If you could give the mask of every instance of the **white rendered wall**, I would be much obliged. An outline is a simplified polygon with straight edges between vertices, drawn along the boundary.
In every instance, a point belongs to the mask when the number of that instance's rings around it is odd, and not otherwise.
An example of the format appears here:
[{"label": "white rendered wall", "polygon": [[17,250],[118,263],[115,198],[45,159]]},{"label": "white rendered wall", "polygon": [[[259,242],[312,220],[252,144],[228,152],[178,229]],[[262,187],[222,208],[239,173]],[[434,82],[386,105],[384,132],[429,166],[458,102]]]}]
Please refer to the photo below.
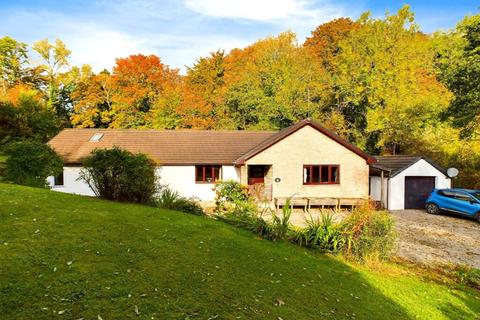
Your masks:
[{"label": "white rendered wall", "polygon": [[405,197],[405,177],[410,176],[435,177],[435,188],[439,189],[451,187],[451,179],[446,176],[426,161],[421,159],[394,177],[390,179],[388,183],[388,210],[403,210],[405,207],[404,203]]},{"label": "white rendered wall", "polygon": [[48,177],[47,180],[49,184],[52,188],[52,190],[62,192],[82,195],[93,196],[95,195],[89,186],[83,180],[78,180],[80,175],[80,171],[82,167],[63,167],[64,181],[64,186],[53,186],[54,181],[54,177]]},{"label": "white rendered wall", "polygon": [[[164,166],[158,168],[157,172],[160,177],[160,184],[169,186],[172,189],[180,193],[180,195],[187,197],[195,197],[202,201],[213,201],[215,198],[215,192],[213,191],[214,183],[196,183],[195,178],[195,166]],[[240,170],[232,166],[222,166],[221,175],[221,180],[231,180],[240,181]]]},{"label": "white rendered wall", "polygon": [[[381,201],[381,177],[377,176],[370,176],[370,198],[375,201]],[[386,202],[388,191],[387,193],[388,179],[384,177],[383,196],[384,202],[383,204],[386,208]]]},{"label": "white rendered wall", "polygon": [[[188,197],[194,197],[204,201],[212,201],[216,198],[213,189],[214,183],[195,183],[195,166],[166,166],[156,168],[157,173],[160,178],[159,183],[162,185],[167,185],[178,192],[183,196]],[[93,192],[85,182],[78,180],[82,167],[64,167],[64,186],[53,186],[54,178],[48,176],[47,181],[54,191],[83,195],[94,196]],[[222,166],[221,175],[221,180],[231,180],[240,181],[240,170],[232,166]]]}]

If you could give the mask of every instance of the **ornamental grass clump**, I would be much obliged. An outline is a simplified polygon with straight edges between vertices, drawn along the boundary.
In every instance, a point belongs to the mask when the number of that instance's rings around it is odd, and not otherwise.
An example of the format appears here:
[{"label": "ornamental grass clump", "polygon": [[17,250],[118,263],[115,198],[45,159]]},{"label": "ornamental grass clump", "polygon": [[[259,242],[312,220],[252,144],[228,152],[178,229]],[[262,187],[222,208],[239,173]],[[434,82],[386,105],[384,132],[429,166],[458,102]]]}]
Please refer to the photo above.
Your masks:
[{"label": "ornamental grass clump", "polygon": [[332,214],[327,212],[322,212],[320,217],[315,218],[311,216],[306,222],[307,226],[304,228],[296,230],[292,239],[292,241],[302,246],[314,249],[318,249],[325,252],[336,253],[341,249],[345,242],[345,240],[340,229],[339,225],[334,223]]},{"label": "ornamental grass clump", "polygon": [[179,211],[196,215],[204,215],[204,211],[198,202],[198,201],[192,198],[187,198],[182,196],[176,191],[168,187],[163,187],[160,191],[158,195],[154,199],[154,205],[159,208],[163,209],[167,209]]}]

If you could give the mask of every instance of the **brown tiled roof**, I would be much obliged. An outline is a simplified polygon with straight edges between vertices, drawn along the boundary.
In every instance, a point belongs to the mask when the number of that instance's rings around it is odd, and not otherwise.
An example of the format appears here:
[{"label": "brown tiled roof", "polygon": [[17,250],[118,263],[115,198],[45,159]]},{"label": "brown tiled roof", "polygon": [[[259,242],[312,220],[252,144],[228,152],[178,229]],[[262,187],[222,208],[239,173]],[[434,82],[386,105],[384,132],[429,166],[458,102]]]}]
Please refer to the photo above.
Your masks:
[{"label": "brown tiled roof", "polygon": [[[187,130],[145,130],[123,129],[64,129],[48,143],[68,164],[80,164],[83,158],[87,156],[96,148],[109,148],[116,146],[134,152],[145,153],[158,163],[165,165],[198,164],[233,164],[235,160],[259,144],[277,133],[276,131],[239,131]],[[99,142],[89,142],[94,133],[104,133]]]},{"label": "brown tiled roof", "polygon": [[[83,158],[89,155],[95,148],[111,148],[115,146],[134,152],[145,153],[158,163],[164,165],[218,164],[235,164],[240,165],[245,163],[245,161],[305,126],[311,126],[343,146],[361,156],[369,163],[375,163],[375,159],[344,139],[310,119],[306,119],[281,131],[224,131],[202,130],[146,130],[124,129],[65,129],[49,142],[52,147],[64,160],[68,164],[81,164]],[[97,142],[89,141],[96,133],[103,134],[102,138]]]}]

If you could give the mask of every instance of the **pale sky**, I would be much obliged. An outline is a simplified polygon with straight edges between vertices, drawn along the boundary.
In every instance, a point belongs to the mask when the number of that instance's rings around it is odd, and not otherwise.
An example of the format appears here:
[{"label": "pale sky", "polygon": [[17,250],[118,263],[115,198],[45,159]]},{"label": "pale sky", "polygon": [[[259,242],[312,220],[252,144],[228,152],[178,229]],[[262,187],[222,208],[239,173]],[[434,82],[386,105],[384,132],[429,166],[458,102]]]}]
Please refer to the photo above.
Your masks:
[{"label": "pale sky", "polygon": [[[394,12],[407,2],[400,1],[346,0],[184,0],[168,0],[70,1],[26,0],[14,1],[0,0],[0,36],[10,36],[29,45],[38,40],[48,38],[53,42],[57,38],[61,38],[72,52],[71,65],[89,64],[97,71],[113,66],[116,58],[138,53],[159,55],[166,64],[184,70],[186,65],[191,66],[197,58],[219,49],[229,50],[236,47],[243,47],[261,38],[288,30],[296,32],[301,43],[317,25],[335,18],[344,16],[356,19],[362,12],[371,11],[374,16],[382,17],[386,11]],[[452,28],[465,15],[478,13],[479,3],[475,1],[422,1],[417,0],[409,2],[423,31],[430,32],[435,30]]]}]

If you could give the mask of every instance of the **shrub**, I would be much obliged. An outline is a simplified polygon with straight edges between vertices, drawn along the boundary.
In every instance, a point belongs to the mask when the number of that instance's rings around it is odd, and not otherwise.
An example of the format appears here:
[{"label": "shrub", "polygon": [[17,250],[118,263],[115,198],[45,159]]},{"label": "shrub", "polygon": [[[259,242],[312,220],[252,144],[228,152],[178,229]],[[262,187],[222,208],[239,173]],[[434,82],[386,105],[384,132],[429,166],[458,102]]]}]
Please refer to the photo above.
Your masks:
[{"label": "shrub", "polygon": [[46,177],[58,175],[63,169],[63,163],[61,159],[50,146],[39,142],[31,141],[18,141],[10,144],[4,149],[7,156],[4,173],[6,179],[18,184],[36,187],[47,187]]},{"label": "shrub", "polygon": [[240,211],[244,211],[246,206],[252,207],[251,202],[253,202],[248,193],[248,188],[233,180],[227,180],[216,183],[214,190],[216,194],[215,205],[216,203],[216,211],[219,213],[229,211],[234,207],[233,211],[234,210]]},{"label": "shrub", "polygon": [[155,163],[144,154],[134,154],[128,151],[116,147],[112,149],[95,149],[90,156],[84,159],[83,163],[84,169],[81,170],[80,179],[84,180],[92,189],[97,196],[111,200],[144,203],[151,202],[157,189],[156,184]]},{"label": "shrub", "polygon": [[297,230],[295,233],[294,241],[302,246],[321,250],[327,252],[336,253],[341,249],[345,241],[338,225],[334,224],[332,214],[322,212],[321,218],[316,218],[310,217],[305,228]]},{"label": "shrub", "polygon": [[180,211],[196,215],[203,215],[204,213],[203,209],[195,199],[191,199],[180,196],[178,192],[167,187],[164,187],[161,191],[159,195],[155,199],[155,205],[160,208]]},{"label": "shrub", "polygon": [[394,229],[394,223],[392,217],[385,211],[376,211],[367,206],[354,210],[341,224],[340,228],[345,241],[343,252],[346,257],[351,259],[363,261],[368,260],[387,259],[390,255],[396,236]]}]

